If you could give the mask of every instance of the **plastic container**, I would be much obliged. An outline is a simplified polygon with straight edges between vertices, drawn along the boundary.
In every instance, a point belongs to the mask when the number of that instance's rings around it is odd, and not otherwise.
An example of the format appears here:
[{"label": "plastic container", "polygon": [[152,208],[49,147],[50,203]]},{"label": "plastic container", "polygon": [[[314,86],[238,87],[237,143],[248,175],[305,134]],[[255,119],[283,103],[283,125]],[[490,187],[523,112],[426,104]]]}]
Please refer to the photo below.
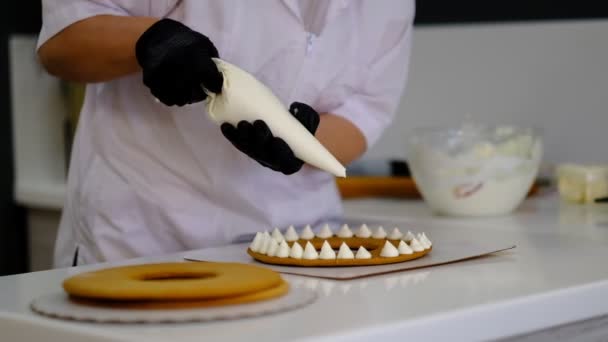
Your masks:
[{"label": "plastic container", "polygon": [[424,199],[434,212],[445,215],[462,216],[487,216],[508,214],[518,207],[528,193],[538,173],[543,147],[539,129],[503,125],[498,126],[475,124],[465,124],[459,127],[437,127],[417,129],[409,136],[408,157],[413,178]]}]

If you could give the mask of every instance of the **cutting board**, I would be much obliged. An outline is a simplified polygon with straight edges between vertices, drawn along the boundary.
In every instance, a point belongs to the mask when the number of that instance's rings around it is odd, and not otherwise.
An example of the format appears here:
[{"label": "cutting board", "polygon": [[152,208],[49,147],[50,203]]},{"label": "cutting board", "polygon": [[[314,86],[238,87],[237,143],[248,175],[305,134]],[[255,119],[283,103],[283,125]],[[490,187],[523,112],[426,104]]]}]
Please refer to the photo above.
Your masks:
[{"label": "cutting board", "polygon": [[[421,195],[413,179],[409,177],[384,177],[362,176],[353,176],[355,177],[337,178],[336,180],[337,186],[342,198],[347,199],[366,197],[402,198],[409,199],[421,199]],[[534,184],[530,191],[529,196],[534,195],[538,189],[538,184]]]}]

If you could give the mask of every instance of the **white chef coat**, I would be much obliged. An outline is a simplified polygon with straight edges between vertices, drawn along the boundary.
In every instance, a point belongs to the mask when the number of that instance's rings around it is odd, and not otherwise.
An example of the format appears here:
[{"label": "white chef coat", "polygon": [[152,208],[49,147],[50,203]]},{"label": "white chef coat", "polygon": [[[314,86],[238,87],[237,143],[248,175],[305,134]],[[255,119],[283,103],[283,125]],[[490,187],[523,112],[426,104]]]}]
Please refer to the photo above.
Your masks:
[{"label": "white chef coat", "polygon": [[[78,248],[78,264],[117,260],[227,244],[241,234],[294,225],[314,224],[341,216],[340,198],[332,175],[306,166],[294,175],[286,176],[264,167],[237,150],[223,137],[219,128],[208,117],[202,103],[179,108],[165,106],[155,101],[137,73],[107,82],[88,85],[74,144],[68,179],[67,196],[56,245],[55,266],[69,266]],[[271,89],[287,106],[294,101],[307,103],[321,113],[328,112],[347,118],[362,131],[370,147],[391,121],[401,96],[407,74],[414,7],[412,0],[334,0],[327,6],[314,6],[316,13],[304,22],[299,0],[43,0],[43,25],[39,39],[39,46],[70,24],[95,15],[148,16],[172,18],[210,37],[220,52],[220,57],[250,72]]]}]

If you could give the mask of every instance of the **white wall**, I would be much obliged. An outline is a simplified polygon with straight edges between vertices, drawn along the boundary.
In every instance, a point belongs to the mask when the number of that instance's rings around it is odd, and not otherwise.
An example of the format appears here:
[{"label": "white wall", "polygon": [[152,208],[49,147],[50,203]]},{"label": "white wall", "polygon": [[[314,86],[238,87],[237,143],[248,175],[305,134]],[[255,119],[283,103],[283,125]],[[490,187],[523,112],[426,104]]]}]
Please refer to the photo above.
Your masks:
[{"label": "white wall", "polygon": [[541,126],[545,132],[546,160],[552,163],[567,161],[590,162],[608,162],[608,20],[591,22],[558,22],[546,23],[424,27],[415,30],[410,76],[407,89],[395,121],[386,134],[368,153],[367,158],[386,157],[405,157],[404,138],[407,130],[419,126],[458,122],[469,112],[473,118],[488,122],[511,123]]},{"label": "white wall", "polygon": [[15,175],[15,198],[20,203],[26,203],[30,206],[49,207],[61,207],[64,198],[66,170],[65,155],[64,124],[67,113],[67,108],[59,80],[47,74],[39,64],[35,55],[36,37],[28,36],[14,36],[10,41],[10,65],[12,109],[13,140],[15,151],[14,157]]}]

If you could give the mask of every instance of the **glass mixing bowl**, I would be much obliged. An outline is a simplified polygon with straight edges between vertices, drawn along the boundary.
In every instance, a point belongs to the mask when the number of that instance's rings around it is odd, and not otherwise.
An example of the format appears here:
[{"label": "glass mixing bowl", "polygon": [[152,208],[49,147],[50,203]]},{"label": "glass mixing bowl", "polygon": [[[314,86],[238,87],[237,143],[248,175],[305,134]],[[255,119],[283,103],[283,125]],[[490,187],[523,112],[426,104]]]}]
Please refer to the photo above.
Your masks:
[{"label": "glass mixing bowl", "polygon": [[414,180],[424,199],[434,212],[439,214],[459,216],[486,216],[507,214],[517,208],[529,191],[538,173],[543,150],[540,130],[535,128],[504,125],[465,124],[459,127],[430,127],[416,129],[408,138],[408,160]]}]

